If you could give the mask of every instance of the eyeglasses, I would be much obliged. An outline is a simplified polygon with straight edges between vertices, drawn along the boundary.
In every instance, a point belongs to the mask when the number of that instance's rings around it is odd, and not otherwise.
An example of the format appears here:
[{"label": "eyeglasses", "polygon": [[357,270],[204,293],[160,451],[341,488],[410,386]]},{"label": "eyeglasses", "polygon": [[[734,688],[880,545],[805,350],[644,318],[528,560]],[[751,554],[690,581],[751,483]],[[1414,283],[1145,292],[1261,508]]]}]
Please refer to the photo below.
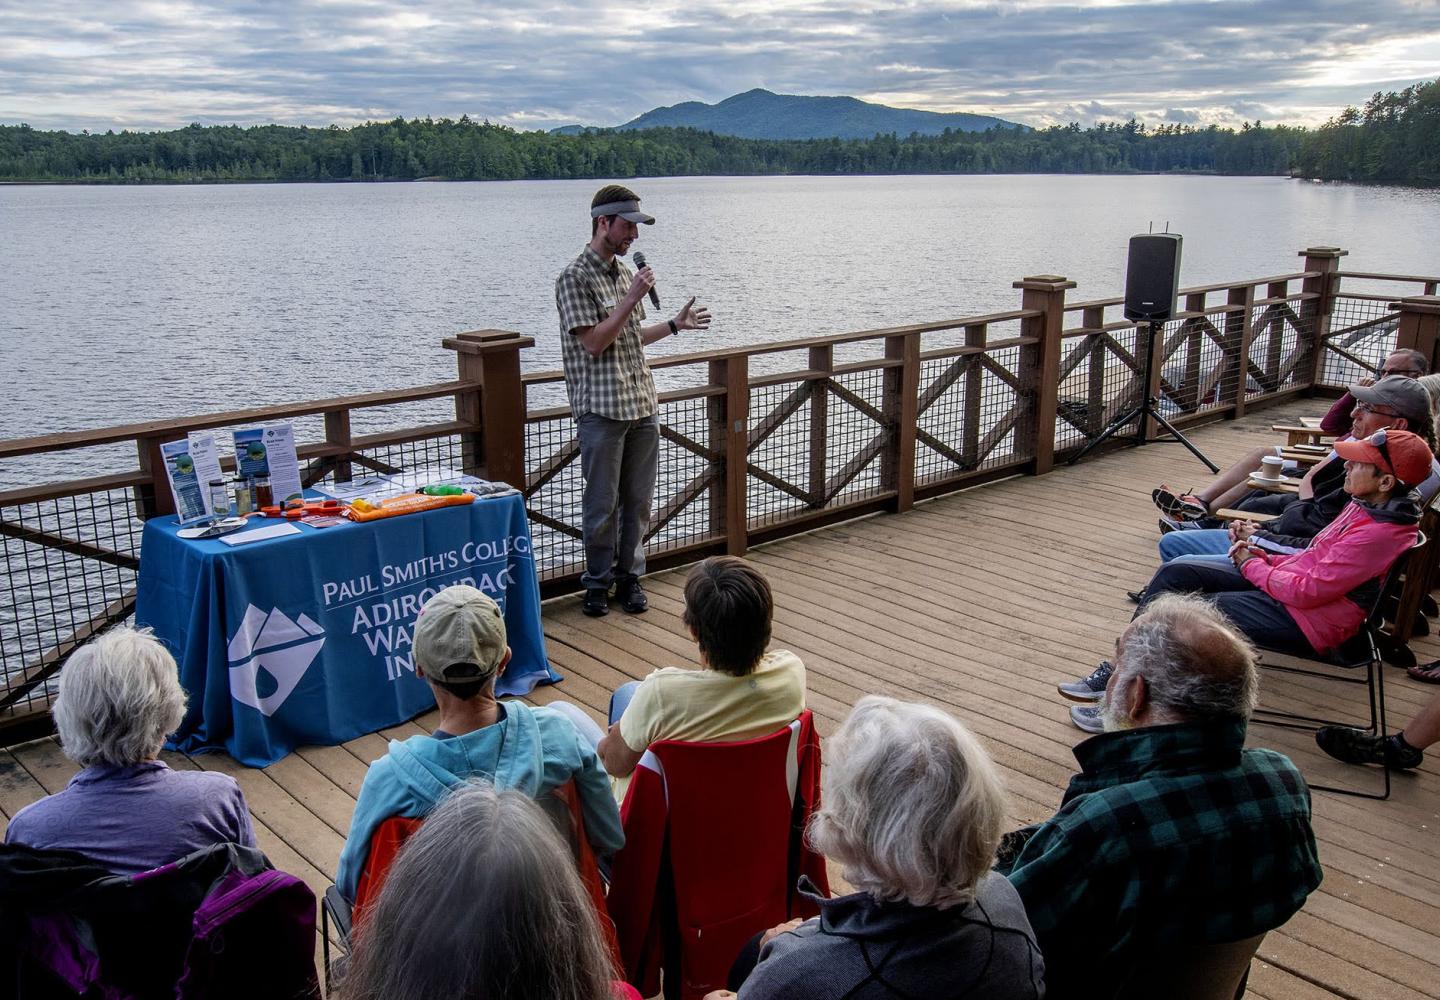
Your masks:
[{"label": "eyeglasses", "polygon": [[1397,477],[1387,446],[1387,432],[1383,429],[1374,433],[1364,440],[1378,450],[1385,465],[1382,471]]},{"label": "eyeglasses", "polygon": [[1380,409],[1374,405],[1364,402],[1357,402],[1355,408],[1358,412],[1369,413],[1379,416],[1394,418],[1399,417],[1399,414]]}]

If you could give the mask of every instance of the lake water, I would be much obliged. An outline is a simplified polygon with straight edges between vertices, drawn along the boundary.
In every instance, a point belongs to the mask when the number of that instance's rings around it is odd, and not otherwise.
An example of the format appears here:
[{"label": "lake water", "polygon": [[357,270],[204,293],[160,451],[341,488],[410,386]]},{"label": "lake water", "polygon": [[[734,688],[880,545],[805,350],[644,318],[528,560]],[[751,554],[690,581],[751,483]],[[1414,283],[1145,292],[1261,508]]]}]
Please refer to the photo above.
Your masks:
[{"label": "lake water", "polygon": [[[559,368],[559,335],[553,297],[553,278],[588,239],[588,206],[598,181],[114,187],[0,186],[0,332],[7,376],[0,439],[267,403],[405,387],[454,378],[456,364],[440,338],[471,328],[504,328],[534,336],[527,369]],[[1350,249],[1349,269],[1435,274],[1440,192],[1308,183],[1275,178],[1008,176],[686,178],[635,180],[646,208],[660,219],[637,243],[656,270],[666,317],[692,293],[717,317],[710,334],[667,339],[653,350],[661,354],[932,320],[1019,306],[1011,281],[1038,272],[1061,274],[1078,281],[1072,300],[1122,292],[1127,238],[1154,223],[1185,235],[1182,285],[1234,280],[1299,270],[1298,249],[1327,243]]]}]

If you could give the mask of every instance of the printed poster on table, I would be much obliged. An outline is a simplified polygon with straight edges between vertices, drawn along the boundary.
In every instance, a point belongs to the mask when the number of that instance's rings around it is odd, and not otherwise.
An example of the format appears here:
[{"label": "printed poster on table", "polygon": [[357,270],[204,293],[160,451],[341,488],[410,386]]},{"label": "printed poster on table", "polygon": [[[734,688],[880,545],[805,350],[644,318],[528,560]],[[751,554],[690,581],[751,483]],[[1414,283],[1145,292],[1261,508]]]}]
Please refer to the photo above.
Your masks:
[{"label": "printed poster on table", "polygon": [[187,439],[161,444],[161,452],[170,484],[178,519],[182,522],[190,522],[212,515],[208,485],[211,481],[223,478],[219,463],[218,451],[212,434],[191,434]]},{"label": "printed poster on table", "polygon": [[271,481],[272,493],[277,505],[303,496],[292,424],[268,424],[257,427],[236,429],[233,434],[237,472],[240,478],[268,477]]}]

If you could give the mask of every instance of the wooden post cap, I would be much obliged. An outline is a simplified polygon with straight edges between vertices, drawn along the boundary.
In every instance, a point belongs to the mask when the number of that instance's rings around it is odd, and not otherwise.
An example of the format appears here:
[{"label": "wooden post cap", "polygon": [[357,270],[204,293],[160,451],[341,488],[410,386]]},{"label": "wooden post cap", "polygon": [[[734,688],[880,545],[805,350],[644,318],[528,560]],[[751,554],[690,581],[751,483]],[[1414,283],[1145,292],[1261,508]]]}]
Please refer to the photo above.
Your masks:
[{"label": "wooden post cap", "polygon": [[1055,292],[1077,287],[1077,283],[1057,275],[1037,275],[1023,278],[1014,282],[1012,286],[1017,289],[1046,291]]},{"label": "wooden post cap", "polygon": [[1336,259],[1348,255],[1349,251],[1334,246],[1316,246],[1298,252],[1298,256],[1328,259]]},{"label": "wooden post cap", "polygon": [[479,330],[460,333],[442,340],[442,345],[446,348],[467,354],[483,354],[506,350],[516,350],[534,346],[534,338],[511,331],[499,330]]}]

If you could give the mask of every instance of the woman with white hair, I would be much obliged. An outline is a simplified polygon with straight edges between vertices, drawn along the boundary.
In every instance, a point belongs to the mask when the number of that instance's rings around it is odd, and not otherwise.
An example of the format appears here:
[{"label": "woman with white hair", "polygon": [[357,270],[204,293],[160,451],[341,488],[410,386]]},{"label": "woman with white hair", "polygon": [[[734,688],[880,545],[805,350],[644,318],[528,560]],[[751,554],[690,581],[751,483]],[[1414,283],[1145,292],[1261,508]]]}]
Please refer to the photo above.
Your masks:
[{"label": "woman with white hair", "polygon": [[19,810],[8,826],[5,842],[34,848],[75,850],[121,875],[150,870],[220,842],[256,846],[249,813],[237,781],[226,775],[202,771],[174,771],[157,758],[167,735],[179,726],[187,704],[174,659],[150,633],[124,627],[113,629],[75,652],[62,670],[53,713],[63,752],[82,767],[63,790]]},{"label": "woman with white hair", "polygon": [[512,1000],[638,1000],[638,994],[613,980],[613,970],[593,905],[555,828],[529,796],[476,780],[456,787],[431,813],[399,853],[374,906],[356,930],[353,955],[337,994],[345,1000],[462,1000],[502,997]]},{"label": "woman with white hair", "polygon": [[936,708],[872,695],[861,699],[828,744],[822,803],[807,832],[814,847],[842,866],[843,877],[860,891],[832,899],[816,898],[821,916],[767,933],[757,964],[738,990],[741,1000],[819,1000],[973,996],[1001,1000],[1043,997],[1043,961],[1020,898],[1004,878],[990,870],[1005,818],[1004,787],[988,754],[965,726]]}]

